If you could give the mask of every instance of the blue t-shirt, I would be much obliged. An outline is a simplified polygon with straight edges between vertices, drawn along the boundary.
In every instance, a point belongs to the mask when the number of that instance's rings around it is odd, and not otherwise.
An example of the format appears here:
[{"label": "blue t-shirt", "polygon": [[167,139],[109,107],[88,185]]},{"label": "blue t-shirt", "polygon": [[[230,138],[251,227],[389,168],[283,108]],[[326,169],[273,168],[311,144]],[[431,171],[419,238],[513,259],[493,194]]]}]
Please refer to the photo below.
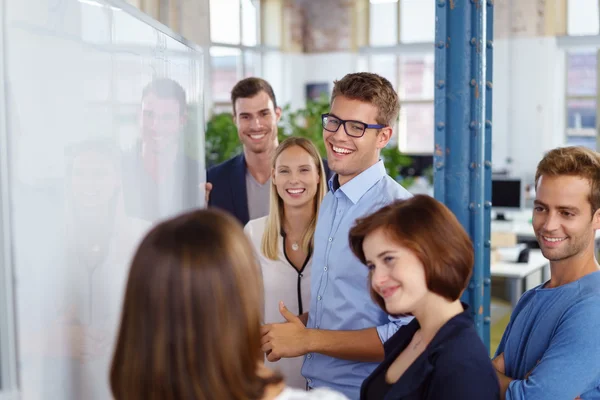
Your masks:
[{"label": "blue t-shirt", "polygon": [[[537,400],[558,399],[573,399],[579,395],[583,399],[600,399],[600,271],[586,275],[576,281],[554,288],[545,288],[541,285],[525,293],[520,300],[512,314],[511,319],[498,348],[496,355],[504,353],[505,369],[506,376],[516,380],[511,382],[506,394],[506,400],[517,399]],[[528,378],[523,378],[532,370]]]}]

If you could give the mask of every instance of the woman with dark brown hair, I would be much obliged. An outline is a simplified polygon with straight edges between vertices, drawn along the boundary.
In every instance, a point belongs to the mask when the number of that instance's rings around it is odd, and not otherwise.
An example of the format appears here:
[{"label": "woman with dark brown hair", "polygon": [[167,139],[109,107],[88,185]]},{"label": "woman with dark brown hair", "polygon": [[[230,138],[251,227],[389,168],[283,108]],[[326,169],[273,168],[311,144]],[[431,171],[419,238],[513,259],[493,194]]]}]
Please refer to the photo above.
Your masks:
[{"label": "woman with dark brown hair", "polygon": [[339,400],[345,397],[328,391],[306,392],[293,390],[285,386],[280,375],[264,367],[260,343],[261,339],[262,280],[252,247],[238,222],[223,212],[215,210],[199,210],[162,222],[149,232],[140,245],[134,257],[128,279],[119,334],[110,372],[110,385],[115,400],[159,399],[164,400],[247,400],[324,399]]},{"label": "woman with dark brown hair", "polygon": [[406,326],[402,328],[384,344],[385,359],[362,384],[361,399],[428,399],[460,399],[497,400],[499,396],[499,384],[486,349],[476,332],[466,304],[460,302],[460,297],[469,281],[473,269],[474,255],[470,239],[454,215],[443,204],[428,196],[420,195],[405,200],[397,201],[358,221],[349,234],[350,246],[355,255],[369,268],[371,295],[379,306],[393,316],[410,315],[416,317]]}]

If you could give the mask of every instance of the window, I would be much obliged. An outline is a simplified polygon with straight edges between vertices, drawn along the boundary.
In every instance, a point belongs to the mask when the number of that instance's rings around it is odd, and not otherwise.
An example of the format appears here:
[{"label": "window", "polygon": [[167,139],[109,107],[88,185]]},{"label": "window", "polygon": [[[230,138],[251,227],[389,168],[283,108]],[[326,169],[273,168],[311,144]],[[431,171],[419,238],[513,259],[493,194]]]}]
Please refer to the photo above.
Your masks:
[{"label": "window", "polygon": [[581,145],[596,149],[597,143],[597,99],[598,53],[596,49],[572,50],[567,53],[566,111],[566,145]]},{"label": "window", "polygon": [[422,55],[399,56],[399,84],[397,89],[401,103],[401,108],[399,130],[399,147],[402,152],[410,154],[432,154],[434,146],[434,54]]},{"label": "window", "polygon": [[394,45],[398,43],[398,0],[370,0],[369,17],[369,43],[373,46],[381,46]]},{"label": "window", "polygon": [[567,9],[567,31],[568,35],[597,35],[600,33],[599,26],[600,17],[599,12],[599,4],[598,0],[568,0]]},{"label": "window", "polygon": [[[281,29],[277,29],[280,24],[276,23],[277,19],[281,20],[281,4],[277,2],[265,2],[265,6],[262,10],[260,0],[210,0],[210,22],[211,46],[210,51],[212,111],[231,111],[230,96],[231,89],[240,80],[246,77],[254,76],[263,77],[268,80],[278,80],[283,71],[276,71],[272,65],[266,65],[265,57],[270,60],[277,59],[275,55],[280,44]],[[261,34],[261,12],[269,20],[269,24],[263,27],[267,30]],[[260,42],[262,36],[268,39],[267,47]]]},{"label": "window", "polygon": [[435,0],[370,0],[369,5],[369,46],[393,46],[399,43],[433,43],[435,38]]},{"label": "window", "polygon": [[[434,58],[432,47],[435,37],[435,0],[370,0],[369,9],[369,47],[365,49],[367,70],[381,75],[387,78],[398,92],[401,104],[401,110],[394,140],[402,153],[428,155],[433,153],[434,141]],[[390,46],[394,49],[376,49],[383,46]]]},{"label": "window", "polygon": [[400,7],[400,39],[402,43],[415,43],[434,42],[435,38],[435,0],[423,1],[425,0],[401,0]]},{"label": "window", "polygon": [[230,98],[230,91],[243,74],[242,69],[242,52],[239,48],[216,47],[211,47],[210,52],[211,59],[212,83],[212,94],[213,102],[218,103],[229,102]]}]

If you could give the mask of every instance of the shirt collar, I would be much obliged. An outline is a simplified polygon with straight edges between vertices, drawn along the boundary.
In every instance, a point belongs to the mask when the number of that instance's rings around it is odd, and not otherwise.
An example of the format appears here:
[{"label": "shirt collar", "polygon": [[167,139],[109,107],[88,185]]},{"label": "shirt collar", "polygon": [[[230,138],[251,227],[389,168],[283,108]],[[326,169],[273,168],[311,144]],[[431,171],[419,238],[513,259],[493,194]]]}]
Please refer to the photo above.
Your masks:
[{"label": "shirt collar", "polygon": [[339,189],[355,204],[359,201],[362,196],[374,185],[383,178],[386,174],[385,166],[382,160],[379,161],[343,185],[339,185],[338,177],[337,173],[331,177],[328,183],[331,192],[334,193]]}]

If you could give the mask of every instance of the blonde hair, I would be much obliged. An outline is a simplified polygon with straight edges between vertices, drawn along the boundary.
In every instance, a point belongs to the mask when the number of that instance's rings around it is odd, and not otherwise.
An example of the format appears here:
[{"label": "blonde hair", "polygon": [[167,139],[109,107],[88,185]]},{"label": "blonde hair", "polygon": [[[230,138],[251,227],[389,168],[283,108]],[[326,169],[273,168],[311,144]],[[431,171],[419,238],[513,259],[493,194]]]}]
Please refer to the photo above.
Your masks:
[{"label": "blonde hair", "polygon": [[[301,244],[302,249],[307,252],[312,248],[314,235],[320,204],[325,196],[326,190],[325,172],[322,160],[314,144],[308,139],[301,137],[290,137],[283,141],[277,148],[272,160],[272,168],[274,169],[278,158],[282,152],[291,147],[298,146],[307,152],[311,156],[319,174],[319,180],[313,203],[314,209],[314,214],[307,228],[302,237]],[[266,227],[262,237],[261,248],[262,253],[268,258],[272,260],[278,260],[278,243],[281,232],[284,215],[283,201],[279,195],[276,186],[272,180],[270,191],[270,209],[267,218]]]}]

